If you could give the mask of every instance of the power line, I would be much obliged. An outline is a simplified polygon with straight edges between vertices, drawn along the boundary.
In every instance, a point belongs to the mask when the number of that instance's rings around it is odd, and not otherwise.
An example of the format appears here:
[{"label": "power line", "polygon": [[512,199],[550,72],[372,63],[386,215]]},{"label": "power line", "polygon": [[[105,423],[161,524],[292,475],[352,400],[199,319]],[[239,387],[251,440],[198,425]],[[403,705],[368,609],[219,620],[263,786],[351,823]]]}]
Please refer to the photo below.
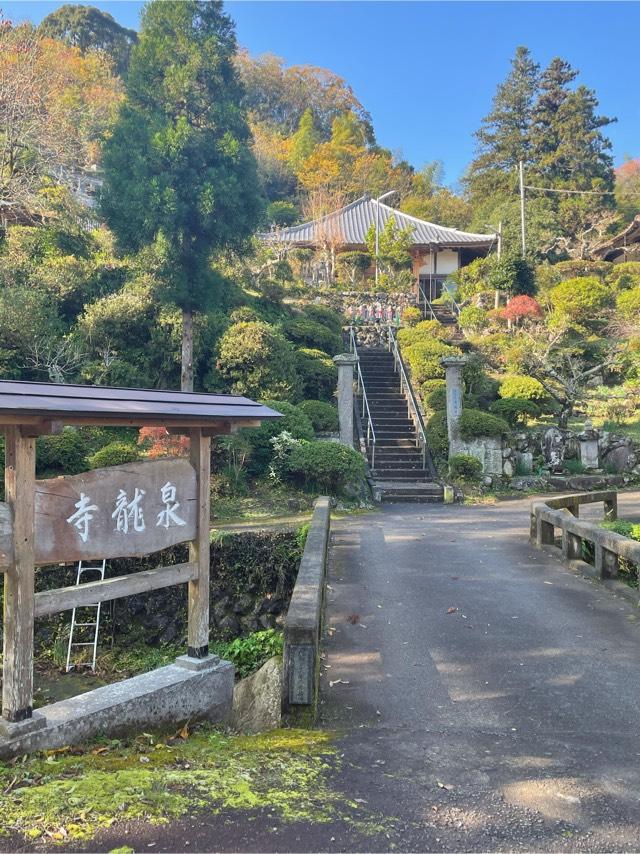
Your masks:
[{"label": "power line", "polygon": [[609,196],[623,195],[624,196],[640,196],[640,192],[619,190],[617,194],[615,191],[595,191],[570,189],[552,188],[539,187],[530,185],[524,185],[524,189],[529,190],[550,193],[582,195]]}]

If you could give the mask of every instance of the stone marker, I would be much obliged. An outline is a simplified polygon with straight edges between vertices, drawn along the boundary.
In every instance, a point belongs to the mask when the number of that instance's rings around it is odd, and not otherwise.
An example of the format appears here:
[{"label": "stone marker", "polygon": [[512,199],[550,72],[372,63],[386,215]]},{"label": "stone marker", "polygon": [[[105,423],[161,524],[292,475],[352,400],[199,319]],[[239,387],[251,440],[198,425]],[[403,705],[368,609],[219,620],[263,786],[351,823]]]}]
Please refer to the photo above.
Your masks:
[{"label": "stone marker", "polygon": [[580,444],[580,460],[585,469],[595,469],[599,468],[599,454],[598,433],[594,430],[591,422],[587,420],[584,425],[584,429],[582,433],[577,436]]},{"label": "stone marker", "polygon": [[459,422],[463,406],[463,385],[462,370],[467,361],[465,356],[452,356],[443,358],[440,363],[445,367],[446,385],[446,405],[448,434],[450,445],[450,455],[456,452],[453,448],[454,444],[460,439],[459,428]]},{"label": "stone marker", "polygon": [[238,682],[235,686],[233,697],[233,708],[230,723],[231,727],[241,732],[254,733],[280,728],[281,722],[282,675],[282,657],[276,656],[269,660],[256,672]]},{"label": "stone marker", "polygon": [[335,356],[333,360],[338,367],[338,408],[340,431],[340,443],[353,448],[353,379],[354,367],[358,362],[358,358],[353,354],[348,353]]}]

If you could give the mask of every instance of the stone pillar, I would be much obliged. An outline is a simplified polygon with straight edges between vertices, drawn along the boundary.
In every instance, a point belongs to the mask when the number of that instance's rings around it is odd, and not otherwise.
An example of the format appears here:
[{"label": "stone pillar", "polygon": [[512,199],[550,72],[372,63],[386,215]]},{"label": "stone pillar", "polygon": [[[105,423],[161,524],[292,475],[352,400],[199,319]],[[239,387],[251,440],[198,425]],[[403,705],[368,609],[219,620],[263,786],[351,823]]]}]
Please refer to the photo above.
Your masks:
[{"label": "stone pillar", "polygon": [[599,468],[599,452],[598,433],[594,430],[590,421],[585,421],[584,429],[582,433],[578,435],[580,446],[580,460],[585,469],[595,469]]},{"label": "stone pillar", "polygon": [[446,381],[446,405],[448,434],[450,446],[450,455],[456,453],[454,445],[460,441],[459,422],[463,406],[463,384],[462,371],[466,361],[466,357],[451,356],[443,358],[440,363],[445,367]]},{"label": "stone pillar", "polygon": [[338,408],[340,432],[340,442],[349,447],[353,447],[353,423],[354,395],[353,390],[354,366],[357,365],[358,359],[354,354],[347,353],[335,356],[333,360],[338,367]]}]

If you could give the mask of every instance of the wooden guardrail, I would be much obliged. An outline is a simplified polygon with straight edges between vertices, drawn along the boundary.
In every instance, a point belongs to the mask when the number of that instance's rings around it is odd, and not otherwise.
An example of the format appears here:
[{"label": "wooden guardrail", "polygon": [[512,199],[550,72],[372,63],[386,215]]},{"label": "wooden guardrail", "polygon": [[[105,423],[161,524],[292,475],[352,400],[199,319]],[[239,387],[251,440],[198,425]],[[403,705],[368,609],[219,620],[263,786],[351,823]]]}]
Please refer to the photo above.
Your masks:
[{"label": "wooden guardrail", "polygon": [[323,616],[330,528],[330,498],[321,496],[316,501],[296,582],[284,626],[283,679],[283,712],[300,717],[301,712],[310,713],[314,718],[318,692],[320,644]]},{"label": "wooden guardrail", "polygon": [[583,493],[531,501],[531,524],[530,537],[540,547],[556,547],[556,528],[561,530],[561,556],[568,561],[583,561],[583,541],[593,544],[595,569],[597,575],[604,580],[614,580],[618,577],[620,557],[640,566],[640,543],[627,537],[601,527],[597,524],[579,519],[579,506],[586,504],[603,502],[604,508],[604,518],[611,521],[617,519],[617,493],[613,490]]}]

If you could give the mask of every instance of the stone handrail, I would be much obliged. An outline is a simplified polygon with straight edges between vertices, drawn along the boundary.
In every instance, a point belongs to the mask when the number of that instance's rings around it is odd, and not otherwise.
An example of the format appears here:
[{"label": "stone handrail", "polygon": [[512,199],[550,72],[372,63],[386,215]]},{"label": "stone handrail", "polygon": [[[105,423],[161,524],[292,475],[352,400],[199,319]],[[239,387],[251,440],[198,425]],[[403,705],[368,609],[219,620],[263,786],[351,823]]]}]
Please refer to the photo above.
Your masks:
[{"label": "stone handrail", "polygon": [[315,716],[319,679],[319,660],[330,530],[330,498],[321,497],[315,500],[313,515],[284,627],[283,676],[283,711],[289,715],[310,710],[311,716]]},{"label": "stone handrail", "polygon": [[[589,493],[583,493],[531,501],[531,538],[540,547],[555,547],[555,529],[559,527],[562,537],[561,551],[564,559],[568,561],[582,561],[582,542],[586,541],[593,544],[595,553],[595,572],[602,579],[617,579],[620,557],[640,566],[640,543],[627,537],[605,529],[594,523],[578,519],[579,508],[582,504],[603,502],[605,519],[613,521],[617,518],[617,493],[609,490]],[[637,600],[637,590],[633,595]]]}]

